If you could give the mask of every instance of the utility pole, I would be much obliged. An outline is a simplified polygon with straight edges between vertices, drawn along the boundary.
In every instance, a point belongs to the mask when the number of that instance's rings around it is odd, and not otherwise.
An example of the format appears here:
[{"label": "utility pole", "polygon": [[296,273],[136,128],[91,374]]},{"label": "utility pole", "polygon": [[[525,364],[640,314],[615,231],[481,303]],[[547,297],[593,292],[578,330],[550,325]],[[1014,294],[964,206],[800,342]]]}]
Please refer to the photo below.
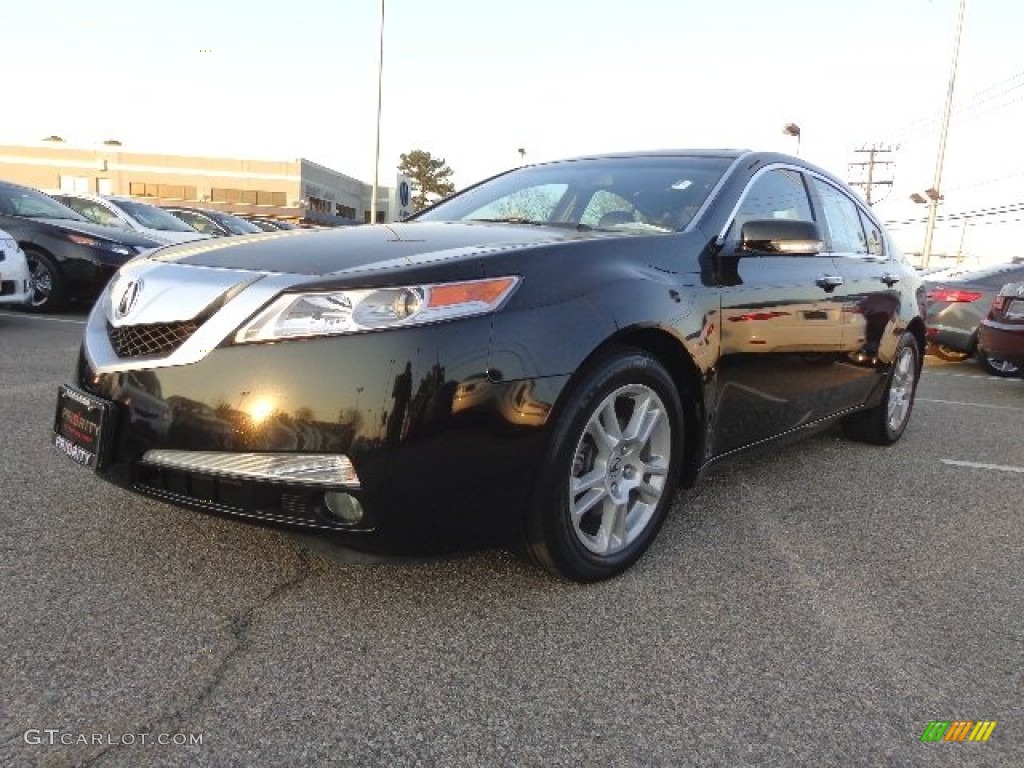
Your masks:
[{"label": "utility pole", "polygon": [[[865,168],[867,173],[857,173],[858,180],[848,182],[851,186],[864,188],[865,201],[870,205],[877,200],[873,196],[873,188],[878,187],[892,187],[893,183],[889,169],[895,164],[891,161],[877,159],[893,152],[894,148],[890,146],[873,145],[855,150],[857,154],[868,154],[868,160],[850,163],[849,168],[852,174],[855,169]],[[880,171],[884,178],[878,178],[876,172],[876,166],[880,166]]]}]

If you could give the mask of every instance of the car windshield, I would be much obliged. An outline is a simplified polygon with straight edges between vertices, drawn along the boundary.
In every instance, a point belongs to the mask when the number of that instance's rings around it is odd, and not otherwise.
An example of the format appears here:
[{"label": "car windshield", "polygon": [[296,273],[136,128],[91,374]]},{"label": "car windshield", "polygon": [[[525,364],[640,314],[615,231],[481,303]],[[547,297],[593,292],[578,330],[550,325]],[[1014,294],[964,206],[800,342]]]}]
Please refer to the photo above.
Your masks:
[{"label": "car windshield", "polygon": [[145,227],[156,230],[180,232],[194,232],[195,230],[168,212],[156,206],[126,200],[116,199],[110,201]]},{"label": "car windshield", "polygon": [[476,221],[638,232],[673,232],[686,227],[730,164],[731,158],[687,156],[647,156],[568,161],[519,169],[483,182],[413,218],[419,221]]},{"label": "car windshield", "polygon": [[0,185],[0,213],[29,218],[39,218],[62,219],[84,222],[89,221],[73,210],[47,195],[32,189],[13,186]]},{"label": "car windshield", "polygon": [[238,217],[218,212],[210,212],[210,217],[214,219],[223,227],[233,234],[240,234],[263,233],[263,230],[253,224]]}]

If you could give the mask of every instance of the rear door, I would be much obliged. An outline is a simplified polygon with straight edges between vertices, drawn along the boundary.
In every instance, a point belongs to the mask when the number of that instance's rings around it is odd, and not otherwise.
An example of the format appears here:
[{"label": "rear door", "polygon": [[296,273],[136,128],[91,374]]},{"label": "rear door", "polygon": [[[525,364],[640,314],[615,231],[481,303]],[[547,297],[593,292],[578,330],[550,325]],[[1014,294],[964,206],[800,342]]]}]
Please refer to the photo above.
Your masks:
[{"label": "rear door", "polygon": [[835,368],[837,380],[830,411],[837,412],[863,404],[877,388],[884,386],[884,373],[895,352],[900,336],[899,320],[902,296],[900,281],[904,278],[905,268],[889,251],[882,229],[854,196],[824,178],[810,175],[810,186],[823,226],[828,252],[843,281],[827,299],[842,319],[842,356]]}]

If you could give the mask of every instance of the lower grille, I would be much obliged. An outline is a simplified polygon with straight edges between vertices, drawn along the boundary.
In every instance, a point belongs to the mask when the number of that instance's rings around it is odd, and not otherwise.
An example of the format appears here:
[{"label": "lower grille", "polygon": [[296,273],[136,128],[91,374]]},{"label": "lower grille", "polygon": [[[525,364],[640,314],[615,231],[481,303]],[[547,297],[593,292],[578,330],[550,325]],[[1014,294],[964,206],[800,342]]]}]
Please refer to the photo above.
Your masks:
[{"label": "lower grille", "polygon": [[171,354],[181,346],[200,327],[197,319],[186,321],[117,327],[107,324],[108,337],[117,355],[122,358]]},{"label": "lower grille", "polygon": [[373,529],[366,525],[355,527],[342,524],[333,519],[323,503],[323,494],[312,489],[286,488],[269,484],[247,482],[189,472],[138,465],[132,486],[137,490],[160,499],[185,506],[273,523],[316,529],[359,532]]}]

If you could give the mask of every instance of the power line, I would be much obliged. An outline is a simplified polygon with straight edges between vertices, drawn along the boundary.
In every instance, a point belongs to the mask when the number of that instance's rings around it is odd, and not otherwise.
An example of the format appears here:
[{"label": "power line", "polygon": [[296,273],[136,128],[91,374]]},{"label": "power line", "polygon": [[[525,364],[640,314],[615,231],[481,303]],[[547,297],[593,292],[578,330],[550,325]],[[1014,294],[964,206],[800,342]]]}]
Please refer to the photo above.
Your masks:
[{"label": "power line", "polygon": [[[1024,212],[1024,201],[1002,205],[992,206],[966,211],[945,213],[940,215],[936,215],[935,219],[942,222],[959,221],[966,219],[980,219],[991,217]],[[886,226],[895,226],[921,224],[927,222],[927,217],[910,217],[912,218],[891,220],[885,222]]]},{"label": "power line", "polygon": [[[992,101],[1024,87],[1024,71],[1020,71],[1008,77],[974,93],[953,107],[954,118],[958,121],[967,117],[974,111]],[[913,120],[896,134],[899,138],[899,143],[903,142],[907,137],[926,132],[936,127],[940,121],[939,117],[932,115]],[[985,112],[987,114],[1002,109],[1020,101],[1016,99],[1004,105],[997,106]]]}]

